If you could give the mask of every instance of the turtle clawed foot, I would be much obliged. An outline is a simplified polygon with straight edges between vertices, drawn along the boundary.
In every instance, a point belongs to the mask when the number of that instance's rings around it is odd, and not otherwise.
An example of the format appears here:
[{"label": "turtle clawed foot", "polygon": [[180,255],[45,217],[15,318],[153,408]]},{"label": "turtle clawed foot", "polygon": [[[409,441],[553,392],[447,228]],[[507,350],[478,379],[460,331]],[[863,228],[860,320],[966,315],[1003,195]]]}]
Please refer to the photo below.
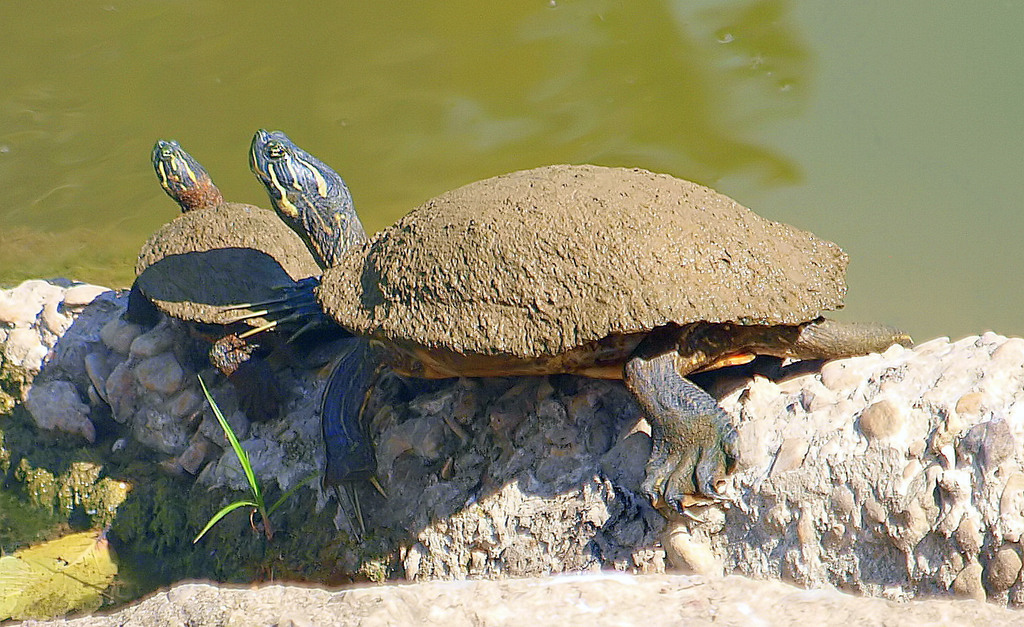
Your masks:
[{"label": "turtle clawed foot", "polygon": [[730,433],[703,443],[690,442],[676,450],[671,451],[657,450],[665,448],[656,446],[648,463],[642,489],[657,510],[669,509],[676,514],[686,515],[687,508],[712,502],[724,502],[732,500],[725,494],[726,478],[736,464],[733,449],[734,434]]}]

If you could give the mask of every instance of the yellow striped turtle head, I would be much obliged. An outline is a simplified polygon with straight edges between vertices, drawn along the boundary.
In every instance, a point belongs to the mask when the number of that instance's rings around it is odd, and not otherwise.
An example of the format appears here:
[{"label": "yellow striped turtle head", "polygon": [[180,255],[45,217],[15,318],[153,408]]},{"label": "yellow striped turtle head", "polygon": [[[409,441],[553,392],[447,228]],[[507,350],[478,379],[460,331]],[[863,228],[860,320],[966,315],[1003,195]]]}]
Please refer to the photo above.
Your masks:
[{"label": "yellow striped turtle head", "polygon": [[345,183],[339,174],[322,162],[297,146],[283,132],[260,130],[254,134],[250,154],[250,165],[253,172],[265,187],[276,211],[283,221],[300,235],[324,267],[332,266],[344,251],[366,239],[365,231],[354,209],[351,196]]},{"label": "yellow striped turtle head", "polygon": [[204,168],[188,153],[181,148],[177,141],[170,140],[158,140],[154,146],[152,154],[153,165],[161,186],[168,195],[179,204],[183,212],[199,209],[215,207],[223,203],[223,197]]}]

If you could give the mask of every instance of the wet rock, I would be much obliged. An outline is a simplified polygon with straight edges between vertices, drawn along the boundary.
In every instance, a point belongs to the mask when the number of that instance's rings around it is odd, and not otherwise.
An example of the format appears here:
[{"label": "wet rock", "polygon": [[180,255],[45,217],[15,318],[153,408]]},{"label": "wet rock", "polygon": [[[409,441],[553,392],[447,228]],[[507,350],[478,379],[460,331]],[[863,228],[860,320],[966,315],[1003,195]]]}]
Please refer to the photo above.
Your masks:
[{"label": "wet rock", "polygon": [[89,408],[81,399],[73,384],[65,381],[55,381],[35,385],[29,390],[25,404],[38,427],[42,429],[80,435],[90,442],[94,442],[96,437],[95,428],[89,417]]},{"label": "wet rock", "polygon": [[98,392],[101,399],[106,403],[106,383],[111,374],[112,370],[109,360],[108,355],[98,352],[92,352],[85,356],[84,366],[93,388]]},{"label": "wet rock", "polygon": [[197,433],[193,436],[185,450],[176,458],[177,464],[181,467],[183,471],[191,475],[197,475],[205,462],[209,460],[218,448],[215,445],[203,436]]}]

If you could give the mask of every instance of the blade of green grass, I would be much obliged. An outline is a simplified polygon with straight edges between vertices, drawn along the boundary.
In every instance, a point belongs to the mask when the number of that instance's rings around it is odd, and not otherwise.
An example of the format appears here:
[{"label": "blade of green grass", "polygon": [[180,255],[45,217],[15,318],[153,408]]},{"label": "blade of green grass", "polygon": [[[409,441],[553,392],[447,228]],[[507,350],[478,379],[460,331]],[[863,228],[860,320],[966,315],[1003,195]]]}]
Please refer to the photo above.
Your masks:
[{"label": "blade of green grass", "polygon": [[262,495],[248,456],[246,451],[240,444],[231,427],[225,418],[209,392],[200,375],[198,378],[204,394],[211,406],[218,421],[222,427],[234,451],[240,462],[253,495],[258,507],[262,509],[264,507]]},{"label": "blade of green grass", "polygon": [[226,515],[238,508],[247,506],[259,508],[256,503],[251,501],[238,501],[228,505],[215,514],[208,522],[205,526],[193,540],[193,544],[197,543],[216,523]]}]

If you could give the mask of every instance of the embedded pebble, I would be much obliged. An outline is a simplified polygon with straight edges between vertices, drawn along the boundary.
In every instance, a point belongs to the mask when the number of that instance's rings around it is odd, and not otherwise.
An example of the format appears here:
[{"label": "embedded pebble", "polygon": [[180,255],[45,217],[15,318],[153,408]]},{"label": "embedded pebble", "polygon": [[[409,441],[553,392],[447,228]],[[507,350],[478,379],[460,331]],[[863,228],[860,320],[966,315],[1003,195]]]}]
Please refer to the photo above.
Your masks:
[{"label": "embedded pebble", "polygon": [[801,466],[809,448],[809,442],[804,438],[787,438],[782,444],[776,456],[775,462],[772,466],[770,473],[773,477],[790,470],[797,468]]},{"label": "embedded pebble", "polygon": [[142,360],[134,369],[135,375],[141,385],[147,389],[167,395],[171,394],[179,389],[183,383],[184,371],[171,352],[162,354]]},{"label": "embedded pebble", "polygon": [[95,428],[89,417],[89,408],[81,399],[73,384],[66,381],[54,381],[37,384],[30,388],[24,404],[38,427],[45,430],[58,431],[80,435],[90,442],[94,442],[96,437]]},{"label": "embedded pebble", "polygon": [[206,460],[211,456],[216,448],[214,444],[198,433],[193,436],[185,450],[176,458],[178,465],[186,472],[192,475],[198,474]]},{"label": "embedded pebble", "polygon": [[878,440],[892,437],[901,431],[903,424],[903,415],[901,407],[889,400],[883,400],[874,403],[867,407],[860,416],[858,423],[860,429],[869,440]]},{"label": "embedded pebble", "polygon": [[669,531],[666,555],[676,569],[688,574],[696,574],[708,576],[723,576],[724,566],[710,546],[708,542],[700,540],[681,527],[677,527]]},{"label": "embedded pebble", "polygon": [[958,414],[976,414],[980,413],[984,399],[984,394],[977,392],[971,392],[961,396],[957,401],[955,409]]},{"label": "embedded pebble", "polygon": [[982,582],[982,566],[976,562],[972,562],[965,566],[958,574],[952,582],[951,588],[956,595],[967,598],[972,598],[980,601],[984,601],[986,597],[985,591]]},{"label": "embedded pebble", "polygon": [[171,416],[181,419],[187,418],[199,410],[204,402],[204,398],[199,391],[191,387],[186,387],[169,399],[166,405],[166,409]]},{"label": "embedded pebble", "polygon": [[991,592],[1001,592],[1010,588],[1017,580],[1022,567],[1022,561],[1018,551],[1005,545],[997,551],[988,564],[985,573],[986,588]]}]

